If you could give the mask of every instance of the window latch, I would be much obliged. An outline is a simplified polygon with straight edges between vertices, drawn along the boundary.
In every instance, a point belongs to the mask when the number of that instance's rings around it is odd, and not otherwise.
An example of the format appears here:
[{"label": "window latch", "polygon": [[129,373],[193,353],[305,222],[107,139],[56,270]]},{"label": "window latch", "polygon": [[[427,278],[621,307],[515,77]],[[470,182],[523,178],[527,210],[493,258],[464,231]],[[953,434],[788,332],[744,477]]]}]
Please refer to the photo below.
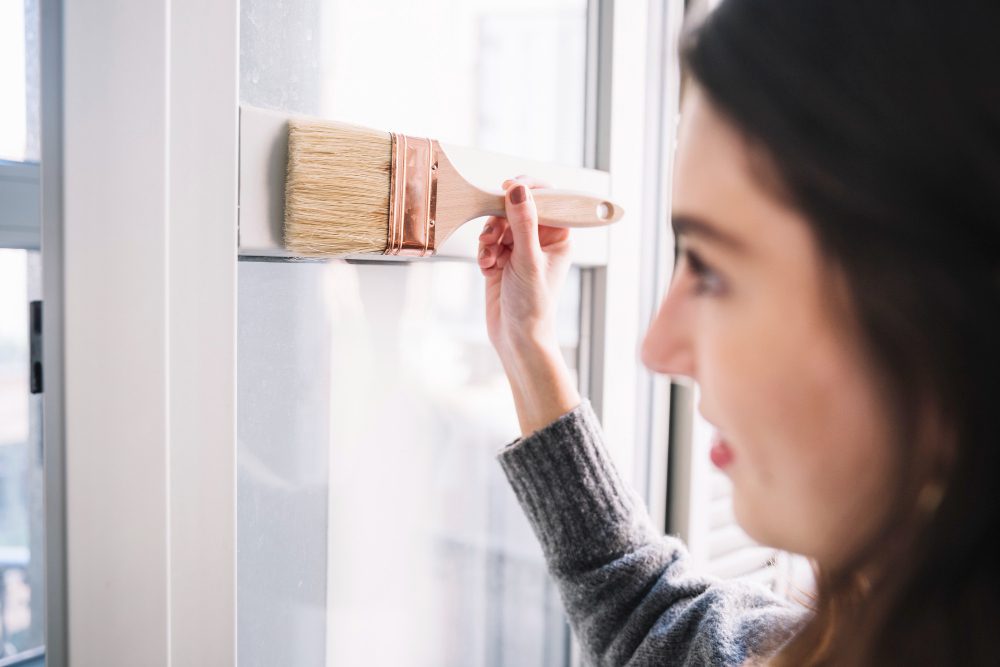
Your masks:
[{"label": "window latch", "polygon": [[42,300],[30,301],[29,308],[29,348],[30,392],[35,395],[43,392],[42,355]]}]

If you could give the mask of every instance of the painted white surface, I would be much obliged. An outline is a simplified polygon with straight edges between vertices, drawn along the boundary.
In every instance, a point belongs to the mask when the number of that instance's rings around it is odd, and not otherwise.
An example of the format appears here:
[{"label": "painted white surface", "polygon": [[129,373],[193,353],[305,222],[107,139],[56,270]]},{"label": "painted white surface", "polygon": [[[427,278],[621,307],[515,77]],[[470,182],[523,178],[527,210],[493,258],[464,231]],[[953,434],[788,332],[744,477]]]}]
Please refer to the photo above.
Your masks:
[{"label": "painted white surface", "polygon": [[620,2],[614,8],[610,134],[610,153],[611,197],[626,209],[626,217],[610,228],[605,291],[607,295],[601,360],[603,377],[602,420],[610,452],[624,478],[635,483],[636,429],[636,395],[641,363],[639,358],[642,330],[638,304],[643,217],[651,213],[644,209],[643,176],[647,51],[647,27],[648,9],[646,3]]},{"label": "painted white surface", "polygon": [[162,2],[145,0],[123,4],[67,3],[65,13],[65,343],[69,653],[71,663],[85,665],[168,665],[169,626],[168,497],[168,261],[167,208],[168,122],[168,34]]},{"label": "painted white surface", "polygon": [[65,342],[67,562],[69,661],[77,665],[231,665],[235,663],[235,349],[237,7],[235,1],[144,0],[133,2],[68,2],[65,11]]},{"label": "painted white surface", "polygon": [[[684,0],[659,0],[650,3],[648,51],[646,141],[648,147],[644,170],[644,192],[649,221],[655,228],[642,259],[647,263],[641,275],[640,336],[644,336],[667,290],[674,267],[674,240],[670,223],[674,153],[679,116],[680,68],[677,56],[685,5]],[[650,443],[649,458],[635,461],[636,476],[645,478],[650,513],[656,526],[667,526],[667,501],[668,490],[671,405],[671,384],[669,376],[656,374],[640,366],[638,405],[648,406],[648,422],[638,424],[638,438],[647,437]]]},{"label": "painted white surface", "polygon": [[236,664],[236,364],[238,141],[238,0],[164,0],[170,13],[170,108],[168,219],[169,424],[170,556],[170,664],[179,667],[223,667]]}]

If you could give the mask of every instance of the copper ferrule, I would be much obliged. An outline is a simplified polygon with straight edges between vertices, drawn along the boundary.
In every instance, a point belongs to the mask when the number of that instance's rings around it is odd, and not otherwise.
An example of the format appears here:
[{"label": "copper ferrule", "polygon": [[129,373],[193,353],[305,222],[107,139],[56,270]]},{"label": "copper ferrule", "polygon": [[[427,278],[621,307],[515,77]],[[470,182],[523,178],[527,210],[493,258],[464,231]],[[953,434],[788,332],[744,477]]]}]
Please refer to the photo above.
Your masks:
[{"label": "copper ferrule", "polygon": [[391,154],[390,197],[387,243],[383,254],[390,255],[427,256],[435,253],[435,223],[438,158],[440,147],[437,141],[394,133],[390,133],[392,141]]}]

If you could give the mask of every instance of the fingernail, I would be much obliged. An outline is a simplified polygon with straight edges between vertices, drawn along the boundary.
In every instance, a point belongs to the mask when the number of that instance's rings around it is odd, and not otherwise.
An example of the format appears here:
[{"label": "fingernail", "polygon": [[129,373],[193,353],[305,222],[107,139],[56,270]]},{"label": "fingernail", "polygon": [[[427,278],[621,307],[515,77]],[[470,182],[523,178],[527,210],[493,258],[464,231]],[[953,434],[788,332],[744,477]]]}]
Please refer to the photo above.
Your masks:
[{"label": "fingernail", "polygon": [[484,248],[480,251],[479,256],[480,259],[484,259],[489,256],[489,252],[488,248]]},{"label": "fingernail", "polygon": [[519,185],[511,191],[510,197],[512,204],[520,204],[524,202],[526,197],[525,186]]},{"label": "fingernail", "polygon": [[484,227],[483,232],[482,230],[481,236],[485,236],[489,234],[493,231],[493,228],[491,223],[487,223]]}]

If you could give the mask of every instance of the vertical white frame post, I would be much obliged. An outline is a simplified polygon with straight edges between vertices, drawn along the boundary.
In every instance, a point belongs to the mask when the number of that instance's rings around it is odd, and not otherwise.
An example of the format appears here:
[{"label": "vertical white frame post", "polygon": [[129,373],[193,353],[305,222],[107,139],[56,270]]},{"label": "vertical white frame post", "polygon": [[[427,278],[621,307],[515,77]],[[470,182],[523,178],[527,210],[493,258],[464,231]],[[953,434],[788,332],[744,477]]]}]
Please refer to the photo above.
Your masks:
[{"label": "vertical white frame post", "polygon": [[589,363],[592,400],[602,420],[610,451],[623,475],[646,497],[656,524],[665,525],[667,446],[671,388],[666,378],[652,375],[640,362],[642,338],[666,288],[673,262],[669,215],[673,147],[678,110],[680,76],[675,57],[683,13],[683,0],[648,0],[644,2],[620,2],[593,0],[592,21],[602,23],[594,38],[600,43],[597,60],[590,65],[596,77],[595,113],[591,123],[591,158],[597,167],[610,173],[612,197],[625,206],[627,219],[609,229],[608,265],[595,269],[585,287],[591,298],[589,317],[592,351]]},{"label": "vertical white frame post", "polygon": [[[670,223],[672,202],[673,162],[680,112],[680,67],[678,46],[684,14],[684,0],[650,0],[647,89],[650,93],[647,100],[645,185],[646,209],[651,228],[650,239],[643,248],[642,271],[642,326],[648,328],[668,288],[674,265],[674,240]],[[665,531],[668,523],[667,489],[671,414],[671,379],[642,368],[637,408],[640,412],[639,438],[650,443],[648,459],[636,463],[637,476],[644,475],[646,497],[654,523]]]},{"label": "vertical white frame post", "polygon": [[236,474],[236,392],[238,202],[239,0],[165,0],[170,12],[170,187],[169,196],[170,444],[170,664],[180,666],[236,666]]},{"label": "vertical white frame post", "polygon": [[64,342],[63,187],[63,0],[42,0],[40,7],[40,135],[39,203],[42,266],[43,324],[43,443],[45,586],[45,662],[54,667],[63,667],[68,664],[66,567],[65,462],[65,378],[63,358]]},{"label": "vertical white frame post", "polygon": [[236,665],[236,318],[238,56],[238,0],[138,0],[127,2],[65,0],[63,57],[64,170],[63,205],[64,275],[66,584],[69,665]]},{"label": "vertical white frame post", "polygon": [[609,450],[623,476],[635,484],[637,419],[636,406],[640,377],[639,346],[642,334],[639,301],[641,275],[639,267],[644,221],[649,214],[644,207],[643,179],[646,96],[648,2],[591,1],[595,6],[590,16],[597,21],[599,45],[596,66],[597,90],[595,116],[589,141],[594,147],[594,166],[611,174],[611,196],[625,208],[627,218],[609,229],[607,266],[595,269],[590,291],[592,324],[591,399],[601,418]]}]

